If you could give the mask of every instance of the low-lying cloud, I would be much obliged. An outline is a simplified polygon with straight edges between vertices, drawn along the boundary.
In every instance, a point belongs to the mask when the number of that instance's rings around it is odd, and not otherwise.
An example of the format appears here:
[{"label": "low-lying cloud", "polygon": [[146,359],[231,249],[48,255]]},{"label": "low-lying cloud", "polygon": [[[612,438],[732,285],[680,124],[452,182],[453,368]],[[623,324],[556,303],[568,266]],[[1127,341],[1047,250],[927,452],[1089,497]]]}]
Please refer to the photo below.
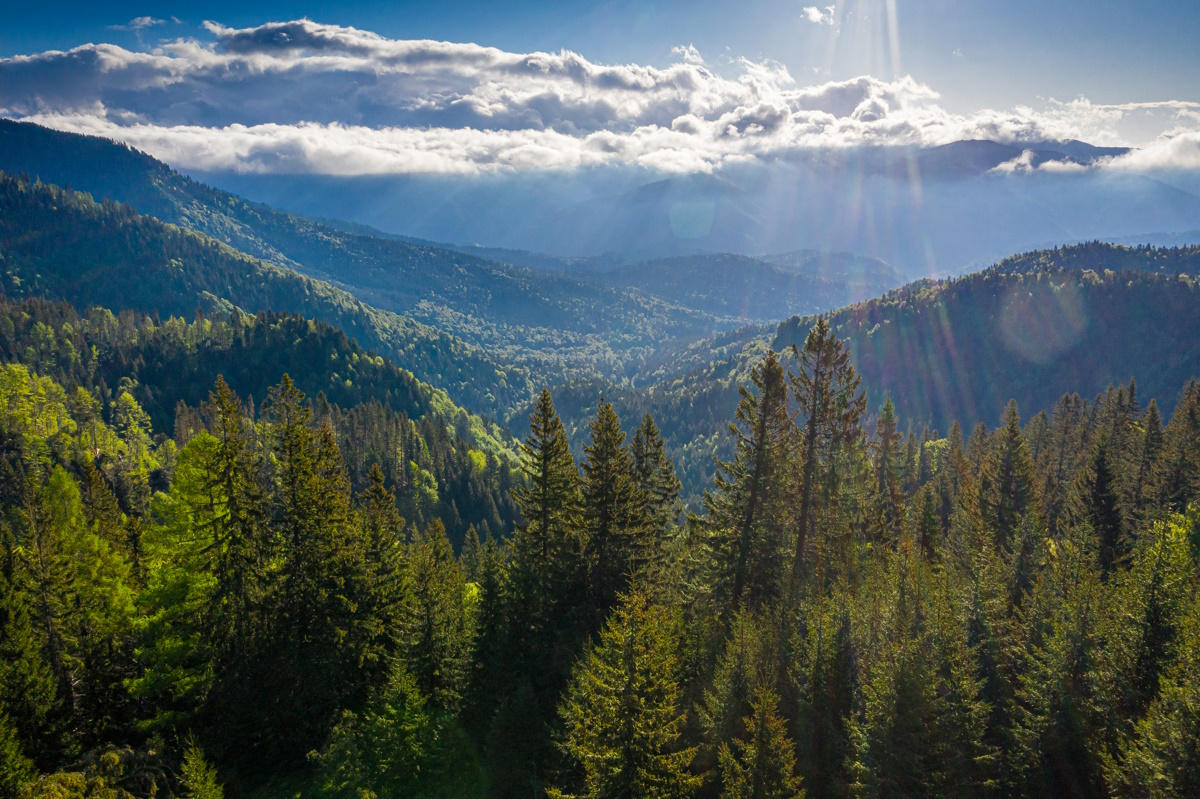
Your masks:
[{"label": "low-lying cloud", "polygon": [[[444,173],[637,165],[665,172],[708,172],[748,160],[802,157],[816,150],[866,146],[929,146],[967,139],[987,139],[1020,145],[1077,138],[1097,144],[1124,144],[1118,124],[1132,114],[1155,114],[1163,120],[1162,140],[1105,166],[1139,169],[1200,166],[1200,104],[1179,102],[1100,106],[1084,100],[962,115],[945,111],[934,88],[908,77],[886,82],[869,76],[801,87],[781,64],[736,59],[717,72],[689,45],[675,49],[676,62],[663,67],[596,64],[574,52],[516,54],[475,44],[388,39],[366,31],[303,20],[236,29],[206,22],[207,37],[178,39],[141,52],[106,43],[0,59],[0,114],[63,129],[117,138],[186,169],[258,172],[349,174]],[[812,8],[822,23],[830,9]]]}]

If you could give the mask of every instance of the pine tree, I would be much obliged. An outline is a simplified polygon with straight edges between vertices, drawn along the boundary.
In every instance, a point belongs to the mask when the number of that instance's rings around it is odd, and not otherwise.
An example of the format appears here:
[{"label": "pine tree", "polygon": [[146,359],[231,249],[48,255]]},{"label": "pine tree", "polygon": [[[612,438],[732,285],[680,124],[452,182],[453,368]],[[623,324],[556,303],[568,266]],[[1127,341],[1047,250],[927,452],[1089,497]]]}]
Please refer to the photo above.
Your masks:
[{"label": "pine tree", "polygon": [[801,779],[795,775],[795,757],[792,743],[788,737],[783,719],[777,714],[778,699],[770,689],[761,686],[755,693],[751,706],[751,714],[745,721],[748,739],[735,741],[733,748],[723,744],[720,755],[723,785],[722,799],[802,799],[805,794],[801,787]]},{"label": "pine tree", "polygon": [[[799,406],[801,473],[796,545],[794,557],[794,573],[798,576],[803,573],[806,559],[822,510],[830,512],[839,492],[837,462],[843,452],[857,444],[861,436],[861,419],[866,409],[865,393],[860,390],[861,379],[850,362],[849,350],[844,343],[833,336],[827,320],[822,316],[809,332],[802,349],[793,348],[799,367],[798,373],[791,376],[793,392]],[[823,499],[824,509],[818,507],[818,499]]]},{"label": "pine tree", "polygon": [[559,601],[581,564],[570,562],[581,558],[582,548],[579,542],[580,480],[561,420],[557,415],[549,391],[543,390],[530,417],[530,432],[522,446],[522,466],[528,482],[514,491],[514,498],[526,523],[517,528],[514,542],[513,585],[516,607],[525,624],[537,625],[553,617],[555,603]]},{"label": "pine tree", "polygon": [[16,727],[4,711],[0,708],[0,796],[4,799],[16,799],[20,794],[21,787],[37,775],[31,760],[24,754]]},{"label": "pine tree", "polygon": [[1092,456],[1076,480],[1072,495],[1069,515],[1076,524],[1087,524],[1098,547],[1098,556],[1102,574],[1105,578],[1127,558],[1129,549],[1128,528],[1119,493],[1109,438],[1100,438],[1096,444]]},{"label": "pine tree", "polygon": [[1128,501],[1130,517],[1134,520],[1139,520],[1144,518],[1150,506],[1153,474],[1164,444],[1164,437],[1160,415],[1156,401],[1151,399],[1142,421],[1143,434],[1133,471],[1134,476]]},{"label": "pine tree", "polygon": [[286,374],[280,384],[269,391],[266,406],[274,462],[271,523],[278,545],[278,584],[271,597],[270,640],[272,654],[258,668],[274,665],[279,673],[257,672],[272,700],[266,707],[282,729],[267,743],[280,757],[296,757],[306,753],[323,738],[333,714],[351,697],[362,698],[367,677],[357,668],[371,642],[370,621],[358,613],[356,600],[369,596],[369,569],[361,527],[351,517],[349,487],[332,429],[327,423],[313,432],[311,410]]},{"label": "pine tree", "polygon": [[1154,472],[1154,481],[1157,508],[1161,511],[1180,512],[1191,502],[1200,496],[1200,449],[1194,445],[1200,437],[1200,383],[1192,381],[1185,388],[1176,406],[1174,414],[1164,433],[1162,452]]},{"label": "pine tree", "polygon": [[589,590],[592,607],[597,619],[603,619],[639,569],[647,563],[650,556],[650,532],[646,527],[647,496],[639,488],[634,472],[633,458],[625,444],[625,436],[617,416],[610,403],[602,401],[590,425],[590,442],[585,445],[585,459],[582,466],[583,525],[590,569]]},{"label": "pine tree", "polygon": [[482,548],[480,538],[474,524],[469,526],[463,542],[459,557],[460,566],[465,580],[470,583],[475,583],[478,576],[482,554]]},{"label": "pine tree", "polygon": [[903,532],[905,516],[903,488],[901,484],[903,472],[901,465],[903,459],[899,447],[900,436],[897,430],[897,422],[893,402],[888,398],[885,402],[877,423],[874,459],[875,484],[874,489],[874,509],[879,525],[880,539],[894,545],[898,543]]},{"label": "pine tree", "polygon": [[378,684],[387,676],[388,666],[399,647],[399,621],[404,595],[403,574],[404,564],[403,541],[404,520],[397,511],[394,493],[386,488],[384,474],[374,463],[369,473],[369,485],[359,498],[359,516],[365,537],[366,593],[360,612],[369,629],[370,642],[365,646],[364,663],[370,674],[368,682],[373,685]]},{"label": "pine tree", "polygon": [[185,751],[180,776],[180,782],[186,799],[223,799],[223,790],[217,779],[217,772],[205,759],[203,752],[194,741],[189,741]]},{"label": "pine tree", "polygon": [[647,412],[635,434],[630,448],[636,484],[646,498],[646,525],[651,534],[655,550],[660,549],[668,529],[678,520],[680,509],[679,496],[681,484],[675,472],[673,461],[666,457],[665,444],[652,416]]},{"label": "pine tree", "polygon": [[993,532],[997,546],[1004,550],[1009,547],[1024,515],[1035,506],[1036,498],[1032,464],[1020,426],[1019,412],[1015,401],[1010,401],[1003,414],[1001,428],[997,432],[991,455],[982,475],[981,495],[985,521]]},{"label": "pine tree", "polygon": [[474,631],[473,622],[466,605],[465,582],[441,523],[436,521],[410,545],[405,572],[405,601],[401,623],[402,636],[401,655],[420,692],[434,708],[452,711],[457,709],[466,686]]},{"label": "pine tree", "polygon": [[741,395],[734,423],[730,425],[736,448],[734,460],[718,464],[718,473],[714,479],[714,491],[705,495],[712,562],[715,568],[715,589],[720,603],[736,609],[744,604],[755,607],[780,592],[781,564],[786,556],[788,515],[785,493],[789,487],[788,457],[790,453],[791,421],[788,411],[785,373],[774,353],[769,352],[764,360],[752,370],[750,377],[754,390],[739,387]]},{"label": "pine tree", "polygon": [[[608,620],[598,642],[577,669],[560,710],[566,731],[563,751],[582,768],[583,777],[578,796],[590,799],[680,799],[692,795],[700,781],[687,770],[695,749],[681,746],[679,738],[686,717],[678,706],[679,690],[676,680],[670,615],[662,608],[649,605],[643,595],[635,593],[627,597]],[[568,796],[560,790],[552,790],[551,797]]]},{"label": "pine tree", "polygon": [[1152,799],[1178,798],[1200,796],[1200,693],[1200,636],[1196,632],[1200,627],[1200,607],[1194,604],[1181,628],[1185,633],[1178,655],[1163,676],[1159,693],[1144,718],[1140,719],[1122,748],[1120,756],[1107,762],[1107,776],[1114,795]]}]

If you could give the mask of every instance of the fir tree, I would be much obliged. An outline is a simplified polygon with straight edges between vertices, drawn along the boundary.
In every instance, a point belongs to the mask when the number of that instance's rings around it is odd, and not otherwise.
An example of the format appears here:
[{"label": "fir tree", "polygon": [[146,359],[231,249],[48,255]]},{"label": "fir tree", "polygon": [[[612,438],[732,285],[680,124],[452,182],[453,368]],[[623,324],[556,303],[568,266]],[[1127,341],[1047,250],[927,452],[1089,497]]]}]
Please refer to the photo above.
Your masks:
[{"label": "fir tree", "polygon": [[780,592],[782,560],[786,557],[788,516],[785,492],[789,486],[788,458],[791,429],[784,370],[772,352],[753,369],[750,376],[754,391],[740,386],[741,397],[731,430],[737,447],[733,461],[718,464],[718,473],[714,480],[714,491],[705,495],[706,519],[716,572],[714,585],[720,602],[736,609],[744,604],[754,607]]},{"label": "fir tree", "polygon": [[661,549],[668,528],[678,520],[680,509],[679,496],[681,484],[675,472],[673,460],[666,458],[665,444],[651,414],[646,414],[635,434],[630,449],[636,483],[646,499],[646,525],[652,536],[654,549]]},{"label": "fir tree", "polygon": [[217,772],[205,759],[203,752],[194,741],[189,741],[185,751],[180,773],[180,781],[185,799],[223,799],[223,790],[217,779]]},{"label": "fir tree", "polygon": [[597,619],[603,619],[636,572],[647,563],[650,556],[650,532],[646,526],[647,495],[641,490],[636,479],[632,454],[625,445],[625,435],[611,403],[602,401],[590,425],[590,442],[584,446],[586,457],[582,466],[583,523],[590,570],[589,591],[593,610]]},{"label": "fir tree", "polygon": [[792,378],[792,388],[799,407],[801,476],[799,494],[796,543],[794,557],[794,573],[798,576],[803,572],[807,550],[816,530],[819,516],[818,499],[823,495],[826,512],[831,510],[828,506],[837,502],[837,459],[848,448],[857,444],[861,435],[861,419],[866,409],[865,393],[860,390],[861,380],[851,363],[849,350],[842,341],[833,336],[827,320],[822,316],[809,332],[802,349],[794,349],[800,370]]},{"label": "fir tree", "polygon": [[[670,615],[662,608],[649,605],[642,595],[634,592],[617,608],[601,633],[599,641],[576,670],[560,711],[565,727],[564,752],[582,768],[583,778],[577,795],[589,799],[682,799],[691,795],[700,782],[687,769],[695,749],[682,746],[679,737],[686,718],[679,707]],[[570,795],[554,789],[550,796],[559,797]]]},{"label": "fir tree", "polygon": [[745,721],[747,736],[745,741],[737,740],[732,748],[723,744],[720,755],[723,786],[722,799],[802,799],[805,794],[801,787],[801,779],[795,775],[795,757],[792,743],[788,737],[783,720],[777,712],[778,699],[768,688],[760,687],[755,693],[751,706],[751,714]]}]

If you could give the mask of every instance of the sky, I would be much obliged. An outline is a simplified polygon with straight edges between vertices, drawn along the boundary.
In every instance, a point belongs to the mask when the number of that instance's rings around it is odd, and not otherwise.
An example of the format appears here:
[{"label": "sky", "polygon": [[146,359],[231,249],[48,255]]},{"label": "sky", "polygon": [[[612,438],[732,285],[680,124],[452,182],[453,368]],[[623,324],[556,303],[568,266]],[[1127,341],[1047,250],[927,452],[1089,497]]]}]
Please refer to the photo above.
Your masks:
[{"label": "sky", "polygon": [[731,163],[789,157],[826,148],[885,145],[930,146],[965,138],[987,138],[1012,143],[1071,138],[1140,149],[1107,165],[1113,168],[1200,168],[1200,62],[1193,39],[1200,26],[1200,4],[1179,0],[1034,2],[1030,0],[817,0],[546,2],[138,2],[24,3],[0,13],[0,115],[122,139],[184,168],[215,170],[343,174],[458,173],[632,164],[665,172],[711,172]]}]

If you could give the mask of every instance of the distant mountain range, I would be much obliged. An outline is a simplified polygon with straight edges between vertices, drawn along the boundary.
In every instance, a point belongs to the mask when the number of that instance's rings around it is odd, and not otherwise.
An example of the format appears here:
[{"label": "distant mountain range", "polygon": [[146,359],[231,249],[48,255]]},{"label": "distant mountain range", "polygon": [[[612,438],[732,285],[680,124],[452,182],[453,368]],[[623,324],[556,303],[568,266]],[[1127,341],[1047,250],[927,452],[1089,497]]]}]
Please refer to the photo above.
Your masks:
[{"label": "distant mountain range", "polygon": [[[543,267],[518,266],[381,234],[352,223],[322,222],[257,205],[187,179],[154,160],[112,143],[0,122],[0,166],[132,201],[208,234],[181,229],[107,199],[100,203],[74,192],[0,175],[0,289],[10,297],[44,297],[166,316],[267,310],[296,313],[333,325],[448,396],[439,405],[457,416],[453,403],[494,416],[515,430],[523,426],[533,393],[550,385],[575,446],[582,445],[598,397],[611,399],[627,422],[653,412],[693,501],[712,478],[713,458],[728,456],[727,422],[750,369],[770,346],[780,350],[800,341],[818,313],[845,305],[828,316],[861,370],[873,410],[891,395],[902,419],[941,428],[952,418],[993,423],[1005,401],[1015,396],[1026,414],[1049,408],[1064,390],[1101,391],[1108,382],[1134,379],[1166,407],[1185,380],[1200,374],[1200,247],[1161,249],[1094,244],[1029,252],[962,279],[909,282],[891,265],[869,256],[802,250],[767,256],[698,253],[631,261],[616,255],[579,259],[515,252],[508,260],[543,259]],[[351,372],[322,363],[313,373],[353,391]],[[603,326],[604,333],[589,339],[588,326]],[[214,238],[236,243],[255,254],[240,252]]]},{"label": "distant mountain range", "polygon": [[749,256],[799,250],[860,253],[882,260],[913,277],[961,274],[1016,252],[1048,244],[1144,238],[1150,233],[1200,230],[1200,195],[1194,181],[1103,167],[1104,161],[1128,152],[1075,141],[1008,144],[991,141],[962,141],[933,148],[864,148],[815,152],[805,158],[768,164],[726,166],[717,173],[665,177],[644,171],[500,174],[471,177],[399,176],[352,177],[208,174],[203,179],[256,200],[308,214],[344,217],[385,230],[431,241],[453,242],[464,252],[504,259],[503,250],[525,251],[524,264],[544,268],[556,257],[585,268],[589,260],[603,269],[648,258],[725,252]]},{"label": "distant mountain range", "polygon": [[[775,321],[790,314],[826,311],[904,283],[903,276],[873,260],[850,255],[806,256],[787,269],[756,259],[724,260],[700,253],[688,258],[641,263],[630,257],[573,261],[509,250],[477,250],[382,233],[360,223],[315,219],[276,210],[189,179],[147,155],[103,139],[53,131],[29,124],[0,120],[0,170],[25,174],[129,204],[141,213],[203,233],[252,256],[343,289],[371,305],[433,327],[470,345],[485,348],[492,358],[552,383],[580,377],[635,381],[647,362],[662,363],[661,351],[752,322]],[[483,406],[495,412],[505,404]]]}]

